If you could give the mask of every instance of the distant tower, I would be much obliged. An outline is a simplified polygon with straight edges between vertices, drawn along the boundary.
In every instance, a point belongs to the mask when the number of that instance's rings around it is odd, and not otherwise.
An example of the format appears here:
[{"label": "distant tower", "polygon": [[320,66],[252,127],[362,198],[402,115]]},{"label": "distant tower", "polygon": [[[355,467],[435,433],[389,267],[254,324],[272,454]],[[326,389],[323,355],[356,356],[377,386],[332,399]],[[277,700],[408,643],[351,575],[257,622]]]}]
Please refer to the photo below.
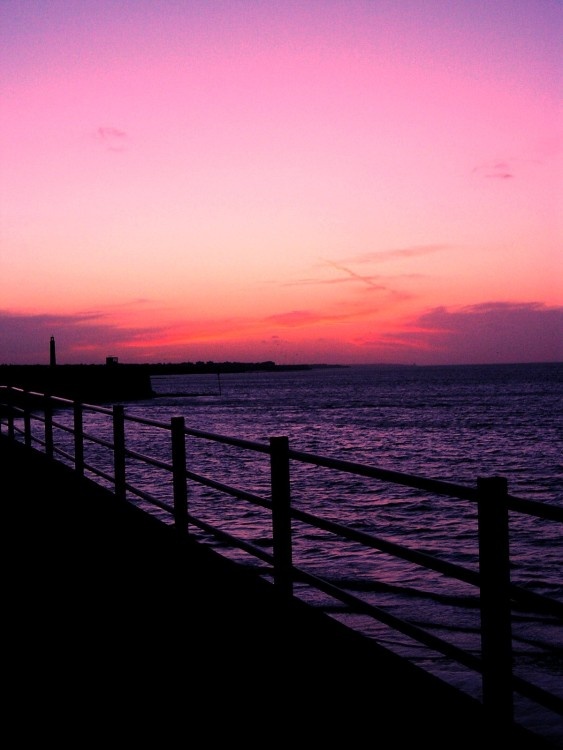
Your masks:
[{"label": "distant tower", "polygon": [[50,366],[53,367],[56,365],[56,361],[55,342],[54,336],[51,336],[50,341]]}]

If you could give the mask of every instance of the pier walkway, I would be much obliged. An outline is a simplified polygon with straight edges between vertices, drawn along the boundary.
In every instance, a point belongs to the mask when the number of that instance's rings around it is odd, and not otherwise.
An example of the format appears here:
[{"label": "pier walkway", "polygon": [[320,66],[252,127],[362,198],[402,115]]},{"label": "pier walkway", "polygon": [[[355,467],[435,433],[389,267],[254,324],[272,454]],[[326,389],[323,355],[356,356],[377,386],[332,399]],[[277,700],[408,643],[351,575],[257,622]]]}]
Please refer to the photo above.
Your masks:
[{"label": "pier walkway", "polygon": [[180,745],[199,747],[244,742],[246,747],[338,743],[347,748],[369,747],[472,748],[486,739],[521,748],[551,747],[519,727],[501,732],[484,720],[480,705],[329,618],[297,602],[283,606],[274,597],[273,587],[206,548],[177,536],[174,530],[58,463],[49,463],[44,455],[0,436],[3,572],[3,731],[16,747],[56,742],[58,747],[81,747],[95,743],[169,747]]}]

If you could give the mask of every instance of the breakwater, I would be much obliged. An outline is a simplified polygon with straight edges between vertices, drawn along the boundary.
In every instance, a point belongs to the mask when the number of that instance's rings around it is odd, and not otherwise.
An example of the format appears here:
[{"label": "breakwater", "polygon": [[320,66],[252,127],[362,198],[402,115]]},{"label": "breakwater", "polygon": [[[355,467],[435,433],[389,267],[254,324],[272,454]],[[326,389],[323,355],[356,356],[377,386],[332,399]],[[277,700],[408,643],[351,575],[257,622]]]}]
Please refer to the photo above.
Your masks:
[{"label": "breakwater", "polygon": [[58,365],[54,366],[40,365],[0,365],[0,382],[5,385],[13,386],[24,390],[57,395],[67,399],[97,403],[150,398],[154,395],[152,389],[149,370],[142,366],[116,364],[118,365]]},{"label": "breakwater", "polygon": [[0,383],[25,390],[56,395],[68,399],[94,403],[109,403],[113,402],[148,399],[155,396],[151,381],[151,376],[176,375],[202,375],[253,372],[277,372],[316,369],[336,366],[320,365],[278,365],[270,361],[253,363],[241,362],[190,362],[171,364],[164,363],[144,364],[123,364],[108,358],[106,365],[68,365],[64,364],[48,365],[0,365]]}]

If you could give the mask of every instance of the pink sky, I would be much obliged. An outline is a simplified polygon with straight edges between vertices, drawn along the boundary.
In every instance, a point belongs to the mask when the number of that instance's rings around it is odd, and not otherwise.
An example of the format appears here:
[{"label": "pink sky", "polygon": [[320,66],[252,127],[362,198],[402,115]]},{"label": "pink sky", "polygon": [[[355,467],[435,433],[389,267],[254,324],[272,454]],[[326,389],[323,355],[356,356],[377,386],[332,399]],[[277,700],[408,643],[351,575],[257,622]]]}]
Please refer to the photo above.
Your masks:
[{"label": "pink sky", "polygon": [[557,0],[374,0],[240,1],[108,0],[3,0],[0,4],[0,363],[48,363],[50,335],[55,335],[59,363],[100,363],[115,355],[121,362],[244,361],[435,364],[563,361],[563,176],[561,122],[563,5]]}]

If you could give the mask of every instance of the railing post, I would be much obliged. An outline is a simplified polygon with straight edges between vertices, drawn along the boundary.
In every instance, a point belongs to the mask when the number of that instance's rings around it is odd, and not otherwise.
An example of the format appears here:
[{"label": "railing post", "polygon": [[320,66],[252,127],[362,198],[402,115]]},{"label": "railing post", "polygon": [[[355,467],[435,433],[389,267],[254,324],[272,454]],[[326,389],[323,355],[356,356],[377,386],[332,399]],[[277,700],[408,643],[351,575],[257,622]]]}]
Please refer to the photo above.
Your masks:
[{"label": "railing post", "polygon": [[[9,414],[9,392],[8,388],[2,388],[0,391],[5,398],[2,398],[0,405],[0,417],[2,416],[2,410],[8,419]],[[3,427],[3,422],[1,418],[0,419],[0,433],[2,433]]]},{"label": "railing post", "polygon": [[8,412],[8,436],[10,440],[14,440],[15,436],[14,423],[14,394],[12,386],[8,386],[7,390]]},{"label": "railing post", "polygon": [[30,448],[32,444],[31,425],[31,411],[30,398],[29,394],[25,391],[23,400],[24,416],[24,440],[26,448]]},{"label": "railing post", "polygon": [[270,437],[271,475],[272,514],[273,551],[274,563],[274,585],[281,599],[286,600],[292,597],[293,591],[292,564],[292,536],[290,506],[291,502],[290,489],[289,452],[288,437]]},{"label": "railing post", "polygon": [[126,467],[125,444],[125,430],[124,409],[124,405],[113,405],[113,427],[114,449],[114,470],[115,492],[117,497],[124,500],[126,497]]},{"label": "railing post", "polygon": [[52,400],[50,394],[45,394],[44,399],[45,432],[45,452],[48,458],[52,459],[54,454],[53,433],[53,413]]},{"label": "railing post", "polygon": [[186,479],[186,455],[185,432],[185,424],[184,417],[172,417],[171,422],[172,458],[173,474],[173,487],[174,519],[176,529],[185,533],[188,533],[188,501]]},{"label": "railing post", "polygon": [[83,416],[82,403],[75,401],[73,404],[74,428],[74,459],[75,471],[82,477],[84,473],[84,450],[83,427]]},{"label": "railing post", "polygon": [[482,685],[484,707],[492,722],[500,727],[509,726],[513,720],[512,661],[512,640],[511,627],[509,537],[507,495],[507,481],[504,477],[478,478],[478,515],[482,660],[483,664]]}]

